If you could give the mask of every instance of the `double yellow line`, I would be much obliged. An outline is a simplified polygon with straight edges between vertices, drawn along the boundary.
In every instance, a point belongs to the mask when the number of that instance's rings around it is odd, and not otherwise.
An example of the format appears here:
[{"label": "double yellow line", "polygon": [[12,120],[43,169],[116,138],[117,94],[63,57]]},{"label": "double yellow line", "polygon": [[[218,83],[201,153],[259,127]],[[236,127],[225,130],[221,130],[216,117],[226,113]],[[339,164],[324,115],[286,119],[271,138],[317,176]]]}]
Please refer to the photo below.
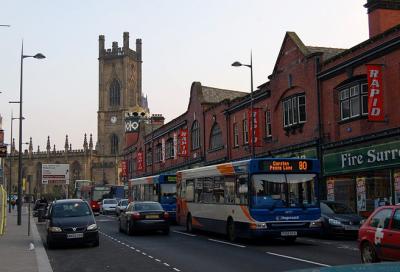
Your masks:
[{"label": "double yellow line", "polygon": [[3,235],[5,231],[6,221],[6,210],[7,198],[7,194],[2,185],[0,185],[0,235]]}]

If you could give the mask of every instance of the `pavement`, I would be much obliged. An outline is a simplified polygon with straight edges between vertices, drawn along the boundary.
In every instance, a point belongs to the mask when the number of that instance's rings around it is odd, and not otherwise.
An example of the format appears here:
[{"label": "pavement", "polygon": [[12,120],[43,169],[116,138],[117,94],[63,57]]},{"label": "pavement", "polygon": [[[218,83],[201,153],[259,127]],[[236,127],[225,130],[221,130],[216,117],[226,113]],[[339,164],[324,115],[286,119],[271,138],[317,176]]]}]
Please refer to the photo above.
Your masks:
[{"label": "pavement", "polygon": [[10,214],[7,207],[7,218],[5,234],[0,237],[0,271],[15,272],[53,272],[50,263],[39,234],[34,219],[31,214],[31,228],[29,237],[28,235],[28,210],[27,205],[22,207],[21,225],[17,226],[17,206]]}]

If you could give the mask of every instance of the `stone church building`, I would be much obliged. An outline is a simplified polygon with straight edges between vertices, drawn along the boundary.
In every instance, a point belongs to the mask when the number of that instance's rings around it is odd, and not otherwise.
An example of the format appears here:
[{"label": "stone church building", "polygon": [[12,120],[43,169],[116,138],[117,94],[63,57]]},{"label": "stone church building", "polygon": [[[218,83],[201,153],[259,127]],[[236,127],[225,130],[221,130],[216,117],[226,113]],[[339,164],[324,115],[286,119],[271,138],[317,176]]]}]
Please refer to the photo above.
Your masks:
[{"label": "stone church building", "polygon": [[[71,195],[74,190],[76,180],[91,180],[101,185],[106,184],[121,184],[121,167],[120,162],[123,158],[121,154],[125,144],[125,128],[124,117],[126,112],[136,112],[149,115],[147,99],[142,94],[142,46],[141,39],[136,39],[136,46],[135,51],[129,47],[129,32],[123,32],[123,47],[118,47],[118,42],[112,42],[112,49],[105,49],[105,35],[99,35],[99,87],[98,91],[99,99],[97,119],[97,144],[93,144],[92,133],[89,137],[85,134],[83,138],[82,149],[72,149],[72,145],[68,140],[68,136],[66,134],[64,150],[56,150],[55,145],[51,146],[51,140],[48,136],[46,151],[41,151],[38,145],[37,152],[34,151],[32,137],[30,141],[28,149],[23,151],[22,174],[25,192],[29,190],[29,183],[31,186],[30,191],[37,197],[42,194],[49,194],[60,198],[67,194]],[[68,191],[66,185],[54,184],[43,185],[41,179],[42,164],[70,164],[70,181]],[[18,152],[15,148],[15,142],[13,138],[12,148],[5,161],[5,178],[11,181],[12,192],[17,192],[18,166]]]}]

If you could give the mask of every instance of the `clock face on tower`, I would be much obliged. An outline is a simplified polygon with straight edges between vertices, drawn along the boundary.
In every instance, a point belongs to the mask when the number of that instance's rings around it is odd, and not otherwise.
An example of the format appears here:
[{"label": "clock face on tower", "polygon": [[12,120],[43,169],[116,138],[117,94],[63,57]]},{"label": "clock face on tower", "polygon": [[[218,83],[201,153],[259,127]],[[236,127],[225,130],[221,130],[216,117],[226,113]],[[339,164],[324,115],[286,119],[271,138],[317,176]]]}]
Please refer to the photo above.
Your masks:
[{"label": "clock face on tower", "polygon": [[116,116],[112,116],[110,120],[112,124],[115,124],[117,121],[117,117]]}]

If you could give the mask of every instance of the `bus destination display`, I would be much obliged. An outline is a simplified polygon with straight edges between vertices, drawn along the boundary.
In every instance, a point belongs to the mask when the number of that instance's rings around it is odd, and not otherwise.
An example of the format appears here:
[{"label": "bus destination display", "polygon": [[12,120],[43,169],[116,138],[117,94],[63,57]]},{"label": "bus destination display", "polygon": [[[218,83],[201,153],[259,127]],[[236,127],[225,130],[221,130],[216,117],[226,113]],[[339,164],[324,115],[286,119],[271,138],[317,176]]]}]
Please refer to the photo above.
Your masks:
[{"label": "bus destination display", "polygon": [[267,160],[263,161],[260,161],[259,164],[260,170],[266,171],[277,172],[281,172],[285,171],[290,172],[299,172],[308,171],[312,169],[312,161],[310,160]]}]

